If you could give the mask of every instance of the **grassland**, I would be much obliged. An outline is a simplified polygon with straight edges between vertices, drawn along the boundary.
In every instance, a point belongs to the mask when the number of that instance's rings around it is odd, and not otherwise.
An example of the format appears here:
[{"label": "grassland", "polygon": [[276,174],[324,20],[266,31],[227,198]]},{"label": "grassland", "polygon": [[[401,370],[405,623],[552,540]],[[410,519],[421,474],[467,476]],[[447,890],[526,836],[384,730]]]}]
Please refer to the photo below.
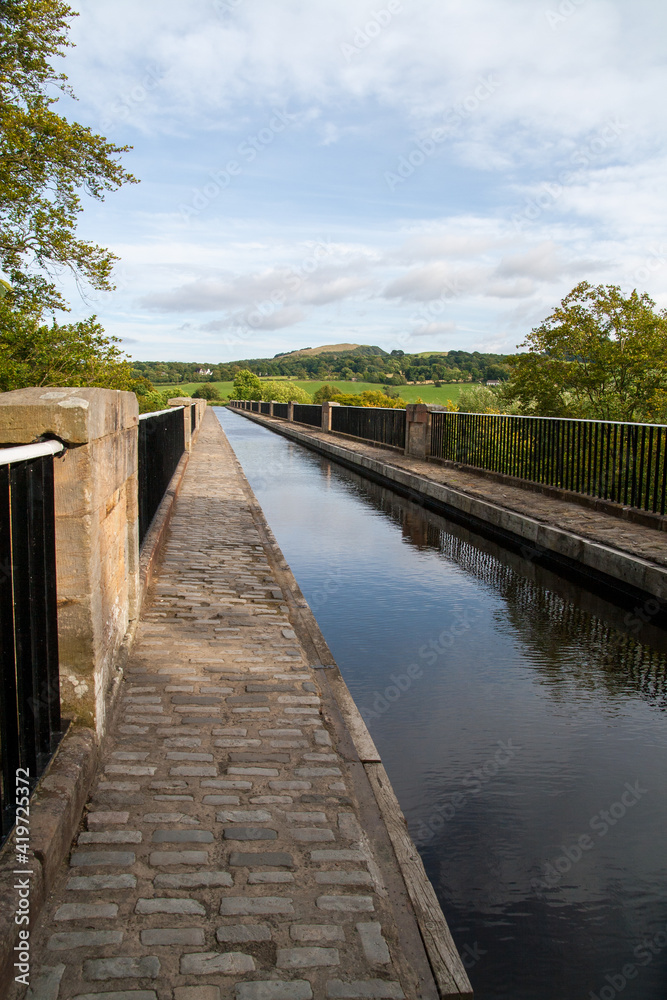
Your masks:
[{"label": "grassland", "polygon": [[[419,398],[427,403],[445,405],[448,399],[456,403],[464,383],[444,384],[439,388],[431,384],[408,385],[397,387],[400,396],[408,402],[414,402]],[[352,382],[339,380],[309,381],[295,380],[295,384],[303,389],[311,395],[324,384],[334,385],[343,392],[350,393],[360,393],[366,390],[382,390],[381,385],[364,382]],[[160,390],[167,390],[175,395],[191,395],[202,383],[184,383],[179,385],[164,386],[160,385],[155,387]],[[233,386],[233,382],[212,382],[218,389],[222,398],[229,396]]]}]

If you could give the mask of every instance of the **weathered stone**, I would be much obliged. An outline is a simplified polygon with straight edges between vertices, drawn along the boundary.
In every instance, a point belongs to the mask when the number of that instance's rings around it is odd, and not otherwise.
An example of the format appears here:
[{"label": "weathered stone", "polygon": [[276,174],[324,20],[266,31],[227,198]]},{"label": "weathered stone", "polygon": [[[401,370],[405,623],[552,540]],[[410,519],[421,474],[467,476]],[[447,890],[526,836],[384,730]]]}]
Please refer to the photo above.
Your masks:
[{"label": "weathered stone", "polygon": [[237,897],[229,896],[222,899],[219,911],[221,915],[247,915],[280,914],[294,915],[293,898],[267,896],[259,897]]},{"label": "weathered stone", "polygon": [[167,888],[180,889],[214,887],[230,887],[234,884],[230,873],[221,871],[213,872],[202,872],[175,874],[159,874],[155,876],[153,883],[156,888]]},{"label": "weathered stone", "polygon": [[75,850],[72,853],[70,860],[70,866],[118,866],[129,867],[135,863],[136,857],[133,852],[108,852],[104,851],[94,852],[87,852]]},{"label": "weathered stone", "polygon": [[87,947],[99,947],[109,945],[118,945],[122,943],[123,935],[122,931],[106,930],[87,930],[83,931],[61,932],[51,935],[48,940],[47,945],[48,950],[67,951],[74,948]]},{"label": "weathered stone", "polygon": [[332,895],[324,895],[317,898],[316,903],[317,907],[323,910],[337,912],[369,912],[374,910],[374,904],[372,898],[367,896],[349,895],[342,896]]},{"label": "weathered stone", "polygon": [[79,834],[77,844],[82,845],[99,843],[110,844],[136,844],[142,842],[142,834],[140,831],[118,830],[113,831],[91,832],[85,831]]},{"label": "weathered stone", "polygon": [[189,851],[169,852],[166,851],[162,852],[152,852],[149,857],[149,861],[150,865],[155,867],[185,864],[190,865],[202,865],[208,863],[208,853],[203,851]]},{"label": "weathered stone", "polygon": [[255,963],[251,956],[238,952],[230,952],[228,953],[198,953],[183,955],[180,962],[180,970],[183,975],[201,975],[220,974],[238,975],[255,971]]},{"label": "weathered stone", "polygon": [[206,910],[203,904],[193,899],[175,898],[139,898],[134,909],[137,914],[154,914],[158,913],[173,914],[198,915],[205,916]]},{"label": "weathered stone", "polygon": [[116,978],[156,978],[160,969],[160,960],[155,956],[147,956],[142,958],[122,957],[85,961],[83,965],[83,974],[85,979],[94,980],[106,980]]},{"label": "weathered stone", "polygon": [[262,823],[269,822],[273,819],[272,815],[268,810],[226,810],[216,813],[216,822],[223,823]]},{"label": "weathered stone", "polygon": [[366,871],[354,871],[350,872],[336,871],[316,872],[315,881],[320,884],[343,885],[373,885],[373,879],[370,873]]},{"label": "weathered stone", "polygon": [[277,954],[276,967],[289,969],[340,965],[340,959],[338,950],[333,948],[306,947],[303,948],[278,949]]},{"label": "weathered stone", "polygon": [[66,968],[63,963],[52,966],[43,965],[37,968],[31,969],[30,984],[24,1000],[58,1000],[58,996],[61,980]]},{"label": "weathered stone", "polygon": [[272,935],[271,928],[265,924],[239,924],[217,927],[216,934],[217,940],[221,943],[242,943],[266,941],[271,940]]},{"label": "weathered stone", "polygon": [[342,941],[346,940],[343,928],[334,924],[292,924],[290,927],[290,936],[294,941],[311,942],[321,942]]},{"label": "weathered stone", "polygon": [[118,904],[114,903],[92,903],[90,904],[64,904],[58,907],[54,916],[54,921],[62,921],[92,919],[96,920],[101,919],[115,919],[118,914]]},{"label": "weathered stone", "polygon": [[[103,825],[126,824],[129,820],[129,811],[94,811],[88,813],[87,824],[89,828]],[[126,788],[124,782],[124,786],[121,790],[125,791],[139,787],[134,783],[128,783]]]},{"label": "weathered stone", "polygon": [[385,965],[390,963],[390,953],[382,933],[380,922],[369,922],[367,923],[357,923],[356,926],[359,935],[366,960],[372,965]]},{"label": "weathered stone", "polygon": [[275,840],[278,836],[277,831],[269,828],[257,827],[226,827],[223,831],[224,839],[242,841]]},{"label": "weathered stone", "polygon": [[123,874],[121,875],[107,875],[70,877],[67,882],[66,887],[67,890],[81,891],[98,891],[110,889],[117,890],[132,889],[136,887],[137,881],[136,876],[129,874]]},{"label": "weathered stone", "polygon": [[230,855],[229,862],[230,867],[256,867],[260,866],[283,867],[295,867],[294,859],[291,854],[284,852],[236,852],[232,851]]},{"label": "weathered stone", "polygon": [[201,946],[205,945],[205,932],[203,928],[164,928],[160,929],[149,929],[141,931],[140,938],[144,946],[174,945]]}]

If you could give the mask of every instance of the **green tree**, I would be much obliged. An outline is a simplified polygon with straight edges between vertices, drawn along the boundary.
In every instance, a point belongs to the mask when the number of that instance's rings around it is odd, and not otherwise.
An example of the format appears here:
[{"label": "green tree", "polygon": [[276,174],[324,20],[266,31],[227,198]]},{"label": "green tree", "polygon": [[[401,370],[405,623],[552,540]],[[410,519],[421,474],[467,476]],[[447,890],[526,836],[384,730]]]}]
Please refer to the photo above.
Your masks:
[{"label": "green tree", "polygon": [[70,121],[52,110],[58,99],[53,89],[72,95],[65,74],[56,72],[51,63],[71,44],[68,39],[69,22],[77,13],[63,0],[2,0],[0,7],[0,266],[9,278],[14,291],[14,304],[19,307],[67,308],[53,280],[61,271],[70,270],[77,278],[99,290],[111,290],[111,274],[116,255],[76,235],[76,222],[81,209],[80,192],[84,191],[99,200],[125,182],[137,182],[118,162],[118,156],[130,147],[117,147],[85,126]]},{"label": "green tree", "polygon": [[204,399],[210,403],[218,401],[221,399],[219,389],[213,383],[208,382],[199,386],[197,390],[192,394],[192,398],[199,399]]},{"label": "green tree", "polygon": [[335,400],[337,396],[341,395],[341,390],[335,386],[327,383],[324,383],[313,395],[313,403],[317,404],[321,404],[328,401]]},{"label": "green tree", "polygon": [[655,304],[646,293],[633,292],[625,297],[618,285],[593,286],[584,281],[577,285],[545,320],[529,334],[524,345],[529,351],[508,358],[511,375],[501,394],[503,402],[517,404],[521,411],[546,416],[586,417],[626,421],[654,419],[665,410],[667,398],[667,310],[656,310]]},{"label": "green tree", "polygon": [[233,388],[229,398],[235,399],[256,400],[261,400],[262,384],[258,376],[247,369],[243,369],[236,374],[234,379]]},{"label": "green tree", "polygon": [[106,336],[103,329],[94,316],[84,321],[62,325],[53,320],[50,325],[43,322],[39,310],[29,313],[11,309],[7,302],[8,296],[0,302],[0,392],[28,386],[93,386],[144,393],[153,389],[151,383],[144,378],[135,377],[131,364],[120,351],[117,338]]},{"label": "green tree", "polygon": [[261,393],[260,398],[265,401],[311,403],[313,398],[302,388],[289,381],[278,382],[268,380],[261,383]]}]

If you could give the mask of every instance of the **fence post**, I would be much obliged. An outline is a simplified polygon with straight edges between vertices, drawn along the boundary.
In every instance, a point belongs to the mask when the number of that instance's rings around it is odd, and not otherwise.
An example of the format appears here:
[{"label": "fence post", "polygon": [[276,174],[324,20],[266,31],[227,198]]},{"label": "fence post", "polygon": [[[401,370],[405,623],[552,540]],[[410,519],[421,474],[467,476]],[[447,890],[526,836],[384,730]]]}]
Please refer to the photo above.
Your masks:
[{"label": "fence post", "polygon": [[287,404],[288,408],[287,419],[290,422],[292,422],[294,418],[294,403],[295,402],[291,401]]},{"label": "fence post", "polygon": [[134,393],[94,388],[49,388],[20,389],[0,394],[0,442],[4,445],[29,444],[45,436],[56,437],[69,446],[62,457],[54,459],[54,473],[58,626],[62,715],[96,729],[98,737],[105,731],[108,689],[114,678],[113,665],[131,620],[138,616],[140,596],[137,475],[138,404]]},{"label": "fence post", "polygon": [[321,430],[330,432],[332,425],[332,418],[331,407],[338,406],[341,404],[331,401],[325,401],[322,405],[322,411]]},{"label": "fence post", "polygon": [[405,454],[417,458],[424,459],[430,454],[431,422],[431,414],[427,404],[408,404],[406,408],[406,429]]},{"label": "fence post", "polygon": [[190,397],[176,397],[167,400],[169,407],[174,408],[183,406],[184,430],[184,442],[186,451],[190,453],[192,444],[191,419],[191,407],[196,405],[197,402]]},{"label": "fence post", "polygon": [[274,407],[274,401],[269,401],[269,415],[273,417],[274,413],[273,409]]}]

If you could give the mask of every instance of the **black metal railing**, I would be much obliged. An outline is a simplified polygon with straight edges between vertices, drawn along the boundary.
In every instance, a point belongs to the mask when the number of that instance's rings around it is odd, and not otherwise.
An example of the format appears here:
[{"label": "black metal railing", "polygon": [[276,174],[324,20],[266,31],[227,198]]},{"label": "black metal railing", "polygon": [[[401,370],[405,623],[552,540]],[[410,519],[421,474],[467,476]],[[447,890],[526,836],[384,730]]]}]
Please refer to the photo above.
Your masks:
[{"label": "black metal railing", "polygon": [[195,432],[197,425],[197,404],[193,405],[190,405],[190,427],[191,435]]},{"label": "black metal railing", "polygon": [[406,409],[342,406],[331,407],[331,430],[402,449],[405,447],[406,419]]},{"label": "black metal railing", "polygon": [[59,442],[47,442],[41,445],[1,450],[0,460],[0,839],[6,838],[15,821],[17,798],[32,790],[46,767],[61,737],[56,586],[56,565],[53,456],[64,448]]},{"label": "black metal railing", "polygon": [[273,408],[273,413],[274,417],[280,418],[287,419],[289,410],[287,403],[274,403]]},{"label": "black metal railing", "polygon": [[431,456],[618,503],[654,513],[665,515],[667,495],[667,426],[662,425],[486,414],[433,412],[431,416]]},{"label": "black metal railing", "polygon": [[185,449],[183,407],[177,407],[172,409],[141,415],[139,419],[138,462],[139,533],[141,546]]},{"label": "black metal railing", "polygon": [[321,428],[322,416],[321,417],[322,409],[321,405],[313,404],[302,404],[294,403],[293,408],[293,421]]},{"label": "black metal railing", "polygon": [[261,402],[260,407],[260,412],[266,415],[270,415],[271,410],[271,406],[270,402]]}]

